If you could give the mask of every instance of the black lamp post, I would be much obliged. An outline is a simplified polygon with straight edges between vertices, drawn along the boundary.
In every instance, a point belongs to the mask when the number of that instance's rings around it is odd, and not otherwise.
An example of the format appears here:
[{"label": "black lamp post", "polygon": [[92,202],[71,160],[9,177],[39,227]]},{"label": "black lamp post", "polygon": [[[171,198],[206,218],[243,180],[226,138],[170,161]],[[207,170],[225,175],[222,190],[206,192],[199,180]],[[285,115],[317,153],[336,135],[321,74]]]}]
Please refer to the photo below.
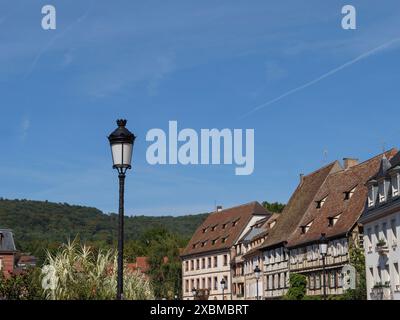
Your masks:
[{"label": "black lamp post", "polygon": [[224,300],[224,291],[226,287],[226,282],[224,278],[222,278],[221,283],[220,281],[222,292],[222,300]]},{"label": "black lamp post", "polygon": [[131,168],[132,152],[135,139],[136,138],[126,127],[127,120],[121,119],[117,121],[118,128],[112,132],[108,138],[110,143],[113,161],[113,168],[118,171],[119,183],[119,212],[118,235],[118,266],[117,289],[117,299],[119,300],[123,299],[123,255],[124,223],[124,195],[125,175],[127,170]]},{"label": "black lamp post", "polygon": [[258,265],[257,265],[254,270],[256,281],[256,288],[257,300],[259,300],[259,288],[258,283],[261,275],[261,271]]},{"label": "black lamp post", "polygon": [[325,261],[327,253],[328,241],[329,240],[325,237],[325,233],[322,233],[321,236],[319,243],[319,250],[322,257],[323,269],[323,298],[325,301],[327,297],[326,290],[326,268]]}]

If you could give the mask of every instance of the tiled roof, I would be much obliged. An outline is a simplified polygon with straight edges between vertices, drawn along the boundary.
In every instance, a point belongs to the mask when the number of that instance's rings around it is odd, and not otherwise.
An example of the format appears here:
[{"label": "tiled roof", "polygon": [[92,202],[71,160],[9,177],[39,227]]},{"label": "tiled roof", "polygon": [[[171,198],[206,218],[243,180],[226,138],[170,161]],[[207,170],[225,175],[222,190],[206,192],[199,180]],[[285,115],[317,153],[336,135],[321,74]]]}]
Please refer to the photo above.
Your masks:
[{"label": "tiled roof", "polygon": [[15,242],[14,244],[13,234],[11,230],[7,229],[0,229],[0,252],[14,252],[16,251]]},{"label": "tiled roof", "polygon": [[[269,218],[264,220],[262,224],[263,225],[254,229],[257,231],[253,232],[254,233],[249,232],[239,241],[247,241],[249,242],[254,241],[261,238],[262,237],[268,236],[269,233],[272,228],[270,227],[272,222],[273,223],[277,223],[276,222],[282,214],[274,213]],[[263,243],[262,243],[251,249],[243,255],[243,257],[247,257],[253,255],[253,254],[258,252],[260,248]]]},{"label": "tiled roof", "polygon": [[225,249],[232,247],[235,243],[248,224],[251,218],[255,215],[261,215],[265,216],[270,215],[262,205],[257,202],[253,202],[216,212],[210,214],[203,223],[196,231],[181,256],[196,254]]},{"label": "tiled roof", "polygon": [[[372,177],[376,175],[380,167],[382,156],[381,154],[364,162],[346,169],[330,174],[315,196],[312,204],[304,214],[294,232],[289,238],[287,246],[291,247],[303,244],[309,242],[317,241],[321,238],[321,233],[325,233],[328,238],[338,236],[351,230],[357,222],[364,209],[368,191],[365,183]],[[396,150],[390,150],[385,154],[389,159],[395,154]],[[317,208],[316,203],[325,197],[326,199],[321,208]],[[337,221],[331,226],[328,225],[329,218],[337,217]],[[309,229],[304,233],[302,233],[301,227],[309,224]],[[353,190],[353,192],[349,199],[345,200],[345,194]]]},{"label": "tiled roof", "polygon": [[301,182],[298,186],[281,214],[274,227],[270,231],[264,243],[259,248],[264,248],[271,247],[286,242],[292,233],[295,232],[305,212],[312,202],[315,196],[329,174],[342,169],[338,161],[332,163],[325,166],[314,172],[303,177]]}]

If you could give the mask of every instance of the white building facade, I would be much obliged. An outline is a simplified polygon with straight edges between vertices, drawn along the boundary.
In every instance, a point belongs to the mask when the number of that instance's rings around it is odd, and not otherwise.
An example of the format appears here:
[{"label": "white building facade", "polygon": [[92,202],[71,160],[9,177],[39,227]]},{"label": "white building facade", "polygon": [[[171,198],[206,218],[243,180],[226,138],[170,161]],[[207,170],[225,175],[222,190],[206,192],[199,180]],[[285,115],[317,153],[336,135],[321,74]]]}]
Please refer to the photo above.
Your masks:
[{"label": "white building facade", "polygon": [[400,233],[400,158],[399,154],[390,161],[383,157],[379,174],[368,182],[369,192],[366,211],[359,221],[364,224],[364,245],[366,264],[367,296],[369,300],[400,300],[400,272],[399,268],[400,260],[400,243],[399,239]]}]

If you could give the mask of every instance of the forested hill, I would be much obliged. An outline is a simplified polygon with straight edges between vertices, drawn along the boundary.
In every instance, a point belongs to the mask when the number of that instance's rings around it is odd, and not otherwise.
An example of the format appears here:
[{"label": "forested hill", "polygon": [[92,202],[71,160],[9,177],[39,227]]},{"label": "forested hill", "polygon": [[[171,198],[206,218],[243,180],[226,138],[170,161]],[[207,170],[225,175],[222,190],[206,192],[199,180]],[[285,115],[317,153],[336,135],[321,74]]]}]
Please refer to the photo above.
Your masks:
[{"label": "forested hill", "polygon": [[[10,200],[0,199],[0,228],[9,228],[13,230],[17,248],[26,251],[34,251],[38,247],[48,247],[54,244],[66,242],[67,238],[74,239],[78,234],[81,240],[101,246],[110,246],[117,237],[117,214],[108,215],[95,208],[57,203],[23,200]],[[170,216],[145,216],[125,217],[125,236],[127,240],[136,240],[147,230],[156,227],[163,227],[183,238],[189,239],[196,229],[200,225],[207,215],[203,214],[174,217]]]}]

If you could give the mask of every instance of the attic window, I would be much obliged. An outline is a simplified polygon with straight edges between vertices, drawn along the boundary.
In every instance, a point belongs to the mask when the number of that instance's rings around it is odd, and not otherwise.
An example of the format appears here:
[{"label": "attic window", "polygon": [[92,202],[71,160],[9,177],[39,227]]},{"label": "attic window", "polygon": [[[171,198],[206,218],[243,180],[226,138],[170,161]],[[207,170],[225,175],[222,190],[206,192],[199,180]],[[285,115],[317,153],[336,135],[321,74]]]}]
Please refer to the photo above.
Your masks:
[{"label": "attic window", "polygon": [[222,243],[225,243],[227,239],[229,236],[229,235],[225,237],[224,237],[221,239]]},{"label": "attic window", "polygon": [[311,226],[313,222],[312,220],[311,222],[310,222],[306,225],[305,226],[301,226],[301,234],[305,234],[307,231],[308,233],[308,231]]},{"label": "attic window", "polygon": [[197,245],[197,243],[196,243],[192,245],[192,248],[195,249]]},{"label": "attic window", "polygon": [[215,231],[215,230],[217,226],[217,224],[211,227],[211,231]]},{"label": "attic window", "polygon": [[356,188],[355,186],[354,188],[353,188],[349,191],[345,191],[344,194],[344,199],[345,201],[350,199],[354,193]]},{"label": "attic window", "polygon": [[212,245],[215,245],[218,239],[218,238],[212,240]]},{"label": "attic window", "polygon": [[202,230],[203,233],[206,233],[209,227],[208,226],[204,228]]},{"label": "attic window", "polygon": [[340,217],[340,214],[332,217],[328,217],[328,225],[329,227],[333,227],[336,223]]},{"label": "attic window", "polygon": [[318,209],[322,208],[327,198],[327,197],[324,198],[318,201],[316,201],[316,208]]},{"label": "attic window", "polygon": [[207,240],[206,240],[201,243],[201,247],[203,247],[207,244]]},{"label": "attic window", "polygon": [[271,229],[275,226],[276,222],[276,220],[272,221],[269,223],[269,228],[271,228]]},{"label": "attic window", "polygon": [[237,222],[241,219],[239,218],[237,219],[232,222],[232,227],[236,226]]},{"label": "attic window", "polygon": [[222,225],[222,229],[225,229],[227,224],[228,223],[225,223]]}]

